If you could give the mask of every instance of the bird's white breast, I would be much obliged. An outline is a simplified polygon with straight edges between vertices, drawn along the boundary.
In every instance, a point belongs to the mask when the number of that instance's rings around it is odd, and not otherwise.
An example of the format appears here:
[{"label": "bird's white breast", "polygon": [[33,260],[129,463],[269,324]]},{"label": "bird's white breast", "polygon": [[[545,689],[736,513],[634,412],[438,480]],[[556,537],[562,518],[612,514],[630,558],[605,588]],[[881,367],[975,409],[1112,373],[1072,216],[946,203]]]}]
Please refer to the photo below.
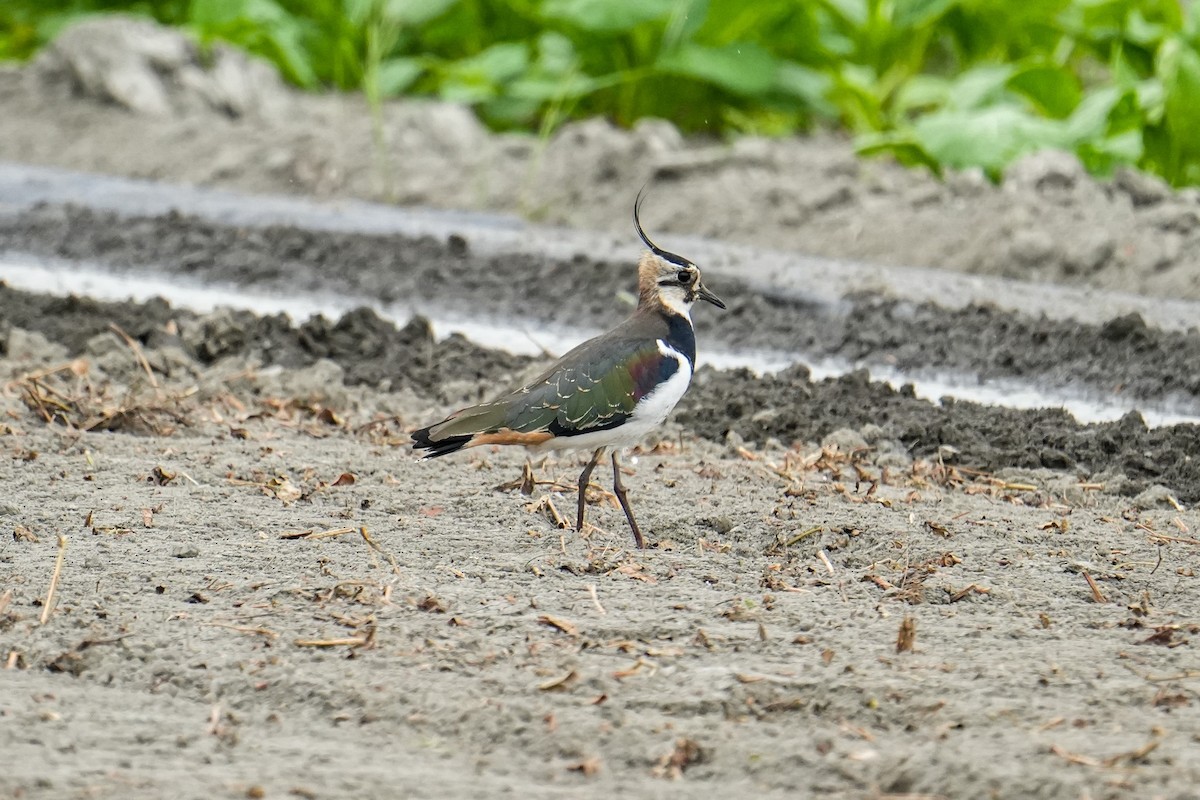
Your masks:
[{"label": "bird's white breast", "polygon": [[660,339],[656,343],[664,357],[672,358],[677,362],[678,368],[673,375],[641,399],[635,408],[630,420],[624,427],[639,423],[647,426],[646,431],[661,424],[686,392],[692,376],[692,366],[685,356],[672,348],[664,340]]}]

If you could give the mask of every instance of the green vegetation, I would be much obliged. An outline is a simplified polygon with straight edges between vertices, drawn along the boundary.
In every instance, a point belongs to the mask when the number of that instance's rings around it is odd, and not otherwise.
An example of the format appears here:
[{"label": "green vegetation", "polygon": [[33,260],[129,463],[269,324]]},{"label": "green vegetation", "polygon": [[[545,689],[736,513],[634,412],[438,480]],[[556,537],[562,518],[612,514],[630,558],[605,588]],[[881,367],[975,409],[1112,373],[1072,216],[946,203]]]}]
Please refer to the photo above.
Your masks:
[{"label": "green vegetation", "polygon": [[994,176],[1025,152],[1047,147],[1069,149],[1101,175],[1121,163],[1137,164],[1177,185],[1200,184],[1200,40],[1195,0],[754,0],[154,0],[5,0],[0,9],[0,58],[25,58],[69,21],[87,14],[119,10],[146,15],[190,30],[203,42],[228,40],[274,61],[289,80],[305,88],[363,89],[372,102],[403,94],[432,96],[471,104],[491,127],[549,130],[568,119],[602,114],[625,126],[647,116],[667,118],[687,132],[786,134],[816,125],[841,125],[858,136],[859,149],[934,168],[980,166]]}]

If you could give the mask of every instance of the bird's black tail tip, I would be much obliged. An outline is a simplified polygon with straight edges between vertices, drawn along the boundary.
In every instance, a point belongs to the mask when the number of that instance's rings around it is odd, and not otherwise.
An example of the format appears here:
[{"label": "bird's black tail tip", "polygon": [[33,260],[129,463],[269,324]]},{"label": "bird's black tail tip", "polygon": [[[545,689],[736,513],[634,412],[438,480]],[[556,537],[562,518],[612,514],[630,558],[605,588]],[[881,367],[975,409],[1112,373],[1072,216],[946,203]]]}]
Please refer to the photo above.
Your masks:
[{"label": "bird's black tail tip", "polygon": [[452,436],[447,438],[435,441],[430,437],[430,428],[425,428],[412,433],[413,449],[419,451],[427,451],[422,454],[422,458],[433,458],[449,454],[462,449],[473,437],[469,435]]}]

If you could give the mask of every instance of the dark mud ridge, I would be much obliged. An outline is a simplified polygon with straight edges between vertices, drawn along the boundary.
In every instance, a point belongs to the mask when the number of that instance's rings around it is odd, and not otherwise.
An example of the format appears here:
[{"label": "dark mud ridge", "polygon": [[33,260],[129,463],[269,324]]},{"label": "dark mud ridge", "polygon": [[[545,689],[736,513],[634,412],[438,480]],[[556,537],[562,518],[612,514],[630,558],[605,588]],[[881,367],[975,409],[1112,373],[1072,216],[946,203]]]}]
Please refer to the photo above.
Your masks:
[{"label": "dark mud ridge", "polygon": [[[732,431],[748,441],[817,441],[837,429],[879,425],[885,437],[902,442],[914,457],[939,456],[949,463],[991,471],[1009,467],[1061,469],[1089,477],[1101,472],[1125,474],[1120,491],[1135,493],[1154,483],[1169,486],[1183,502],[1200,502],[1200,462],[1190,457],[1200,431],[1190,424],[1149,430],[1136,413],[1113,423],[1081,425],[1064,411],[1007,409],[960,402],[933,404],[915,397],[908,386],[898,390],[871,380],[865,371],[814,382],[805,368],[797,367],[763,378],[744,370],[701,369],[675,415],[680,423],[695,435],[721,441]],[[114,321],[148,348],[177,345],[203,365],[233,356],[258,359],[265,365],[301,367],[326,357],[343,366],[347,383],[407,389],[449,403],[473,399],[444,394],[446,382],[473,378],[478,385],[505,385],[529,359],[479,347],[456,335],[437,343],[428,324],[419,317],[400,329],[364,307],[333,321],[318,317],[296,327],[286,317],[224,311],[203,317],[172,308],[165,302],[111,303],[26,293],[0,285],[0,348],[7,328],[17,327],[35,331],[79,354],[92,336],[107,331]],[[173,319],[181,335],[168,334],[166,323]]]},{"label": "dark mud ridge", "polygon": [[[0,219],[0,249],[122,267],[142,267],[208,282],[223,282],[263,291],[309,292],[404,305],[429,314],[461,316],[465,308],[495,320],[524,319],[532,324],[607,327],[613,323],[635,282],[632,264],[594,260],[582,253],[567,261],[532,254],[478,256],[461,235],[442,240],[301,229],[287,226],[235,227],[174,213],[142,218],[69,206],[44,206]],[[1096,326],[1009,313],[979,305],[957,310],[863,294],[832,305],[762,294],[741,281],[709,282],[730,306],[724,314],[705,307],[695,316],[700,337],[707,347],[775,351],[890,366],[909,373],[961,373],[985,379],[1009,378],[1095,397],[1122,395],[1174,404],[1182,410],[1200,410],[1200,332],[1163,332],[1131,314]]]}]

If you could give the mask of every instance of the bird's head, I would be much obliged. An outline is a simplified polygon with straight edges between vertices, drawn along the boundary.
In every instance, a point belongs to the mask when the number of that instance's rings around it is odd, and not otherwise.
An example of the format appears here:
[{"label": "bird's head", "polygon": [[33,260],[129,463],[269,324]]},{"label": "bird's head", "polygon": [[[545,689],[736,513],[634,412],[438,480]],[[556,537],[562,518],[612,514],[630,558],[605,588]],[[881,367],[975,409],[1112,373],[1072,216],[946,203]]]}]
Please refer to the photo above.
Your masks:
[{"label": "bird's head", "polygon": [[698,299],[704,300],[722,309],[726,308],[725,303],[704,286],[699,268],[686,258],[664,250],[652,242],[644,231],[640,222],[640,208],[644,195],[639,191],[634,208],[634,222],[638,234],[649,250],[639,261],[639,308],[661,304],[672,312],[689,316],[691,305]]}]

